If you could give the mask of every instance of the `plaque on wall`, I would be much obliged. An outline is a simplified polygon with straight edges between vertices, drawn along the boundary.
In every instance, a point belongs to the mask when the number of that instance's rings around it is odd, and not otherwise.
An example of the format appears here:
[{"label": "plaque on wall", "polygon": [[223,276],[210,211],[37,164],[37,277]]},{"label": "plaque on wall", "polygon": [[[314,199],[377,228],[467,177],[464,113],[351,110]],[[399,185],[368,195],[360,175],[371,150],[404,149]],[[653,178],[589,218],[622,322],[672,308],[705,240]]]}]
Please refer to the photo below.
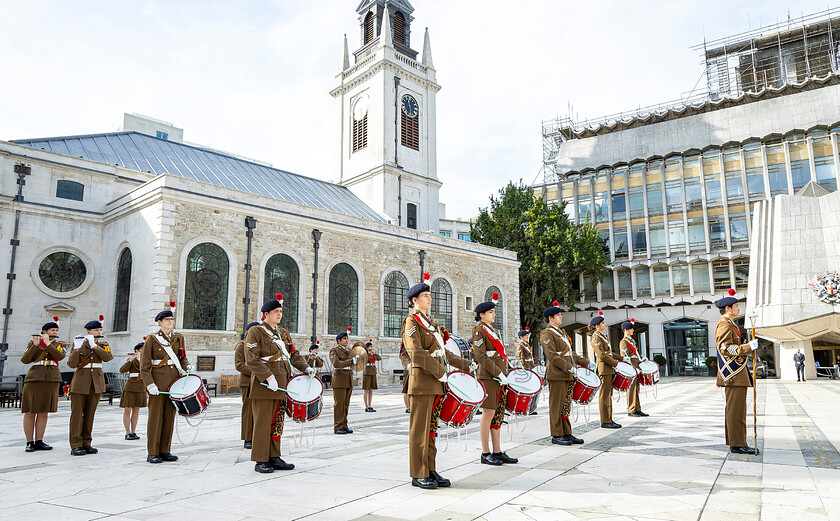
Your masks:
[{"label": "plaque on wall", "polygon": [[211,371],[211,372],[215,370],[215,356],[197,356],[196,371]]}]

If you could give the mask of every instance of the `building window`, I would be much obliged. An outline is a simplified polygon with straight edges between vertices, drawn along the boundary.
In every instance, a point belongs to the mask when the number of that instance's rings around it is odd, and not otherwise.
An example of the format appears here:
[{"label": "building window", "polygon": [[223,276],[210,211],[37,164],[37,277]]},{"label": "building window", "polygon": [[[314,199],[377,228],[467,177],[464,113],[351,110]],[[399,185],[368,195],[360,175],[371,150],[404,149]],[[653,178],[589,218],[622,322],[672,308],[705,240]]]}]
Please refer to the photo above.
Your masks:
[{"label": "building window", "polygon": [[632,288],[632,279],[630,269],[625,268],[616,270],[618,281],[618,298],[623,299],[632,299],[633,295]]},{"label": "building window", "polygon": [[163,140],[168,140],[168,133],[166,132],[160,131],[156,131],[156,137]]},{"label": "building window", "polygon": [[593,221],[591,213],[591,199],[588,194],[579,197],[578,202],[578,212],[580,222],[591,222]]},{"label": "building window", "polygon": [[717,260],[712,263],[713,276],[714,280],[714,287],[715,293],[725,292],[732,287],[729,265],[729,260]]},{"label": "building window", "polygon": [[608,271],[604,277],[601,283],[601,300],[615,300],[615,285],[613,275],[614,271]]},{"label": "building window", "polygon": [[346,263],[339,263],[332,268],[329,275],[329,287],[328,304],[329,308],[328,319],[328,334],[336,334],[347,331],[347,327],[351,328],[351,333],[358,335],[358,300],[359,294],[358,277],[354,269]]},{"label": "building window", "polygon": [[707,206],[718,206],[722,205],[722,192],[720,182],[720,175],[717,173],[706,173],[705,176],[706,200]]},{"label": "building window", "polygon": [[628,188],[628,204],[631,218],[644,217],[644,187],[640,186]]},{"label": "building window", "polygon": [[690,288],[688,266],[686,263],[674,263],[671,268],[673,276],[675,294],[690,294]]},{"label": "building window", "polygon": [[692,218],[688,220],[689,246],[691,252],[701,251],[705,250],[705,225],[702,217]]},{"label": "building window", "polygon": [[356,152],[366,147],[367,145],[367,123],[368,117],[366,112],[360,119],[356,119],[355,114],[352,124],[352,151]]},{"label": "building window", "polygon": [[613,236],[614,240],[615,254],[616,259],[629,259],[627,237],[627,230],[625,226],[620,228],[614,228],[614,232]]},{"label": "building window", "polygon": [[609,216],[607,192],[600,192],[595,194],[594,200],[595,220],[596,223],[601,222],[606,222]]},{"label": "building window", "polygon": [[419,151],[419,109],[416,101],[412,96],[404,95],[403,100],[401,114],[401,144],[406,147]]},{"label": "building window", "polygon": [[612,194],[612,206],[613,218],[614,220],[625,219],[626,217],[625,194],[623,190],[618,191],[614,191]]},{"label": "building window", "polygon": [[610,236],[609,233],[609,229],[600,229],[598,232],[599,236],[602,246],[602,248],[606,256],[611,256],[610,244],[609,240]]},{"label": "building window", "polygon": [[645,227],[643,226],[635,226],[631,228],[632,242],[633,252],[634,256],[647,256],[647,243]]},{"label": "building window", "polygon": [[728,173],[725,175],[727,191],[727,199],[729,204],[737,202],[743,202],[744,197],[743,186],[740,171]]},{"label": "building window", "polygon": [[384,284],[383,331],[385,337],[396,338],[400,338],[402,320],[406,317],[407,295],[409,287],[406,277],[400,272],[395,271],[388,274]]},{"label": "building window", "polygon": [[[433,281],[431,288],[432,306],[431,310],[432,316],[437,319],[440,324],[449,331],[453,331],[453,298],[452,289],[449,283],[443,278],[438,278]],[[497,307],[497,314],[500,312]]]},{"label": "building window", "polygon": [[439,235],[446,237],[452,238],[451,237],[451,232],[445,232],[441,231],[440,233],[439,231]]},{"label": "building window", "polygon": [[648,211],[649,215],[657,215],[662,214],[663,210],[662,195],[662,187],[661,183],[647,184],[648,204]]},{"label": "building window", "polygon": [[396,12],[393,17],[393,42],[401,44],[406,45],[405,33],[406,31],[405,22],[405,18],[401,12]]},{"label": "building window", "polygon": [[666,191],[667,205],[668,212],[675,212],[682,211],[682,190],[679,179],[665,182]]},{"label": "building window", "polygon": [[749,257],[736,257],[733,261],[735,280],[735,287],[736,291],[746,291],[748,286],[749,266]]},{"label": "building window", "polygon": [[58,180],[56,188],[56,197],[61,198],[78,201],[83,201],[84,191],[84,185],[73,181],[65,180]]},{"label": "building window", "polygon": [[752,168],[748,168],[746,172],[749,196],[751,200],[762,199],[766,197],[765,192],[763,171],[763,167],[760,166]]},{"label": "building window", "polygon": [[669,271],[667,265],[657,265],[653,267],[654,279],[654,288],[656,296],[670,296],[670,288]]},{"label": "building window", "polygon": [[636,286],[637,298],[650,298],[651,294],[651,286],[650,269],[646,266],[635,268]]},{"label": "building window", "polygon": [[695,294],[700,293],[711,293],[711,288],[709,274],[708,263],[704,261],[700,261],[692,264],[691,266],[694,288]]},{"label": "building window", "polygon": [[496,310],[496,317],[493,325],[499,333],[500,337],[504,340],[504,303],[501,292],[497,286],[489,286],[485,292],[485,301],[490,301],[493,293],[498,293],[499,297],[495,310]]},{"label": "building window", "polygon": [[72,291],[80,287],[86,279],[86,267],[83,261],[77,256],[69,252],[55,252],[44,258],[39,265],[38,275],[41,281],[47,288],[54,291],[63,293]]},{"label": "building window", "polygon": [[788,188],[786,168],[784,163],[768,165],[768,170],[771,195],[773,196],[785,193],[788,193]]},{"label": "building window", "polygon": [[669,222],[669,241],[672,254],[679,253],[683,253],[685,250],[685,232],[682,220],[673,220]]},{"label": "building window", "polygon": [[747,225],[745,213],[729,214],[731,244],[732,248],[749,246],[749,240],[747,232]]},{"label": "building window", "polygon": [[457,236],[459,240],[468,241],[466,242],[471,242],[471,239],[470,234],[460,233]]},{"label": "building window", "polygon": [[116,281],[115,304],[113,319],[113,331],[127,331],[130,296],[132,263],[132,255],[129,248],[124,248],[120,256],[118,261]]},{"label": "building window", "polygon": [[375,35],[375,18],[372,12],[368,12],[365,18],[364,23],[364,43],[366,44],[370,42],[374,39]]},{"label": "building window", "polygon": [[412,203],[407,203],[407,227],[411,229],[417,229],[417,206]]},{"label": "building window", "polygon": [[584,276],[584,300],[589,301],[597,301],[597,288],[590,276]]},{"label": "building window", "polygon": [[284,299],[283,306],[283,315],[280,325],[292,333],[298,332],[299,289],[299,268],[295,261],[290,256],[283,254],[274,254],[266,263],[264,274],[263,302],[276,297],[276,293],[281,293]]},{"label": "building window", "polygon": [[652,256],[663,255],[666,253],[666,235],[664,223],[650,223],[650,251]]},{"label": "building window", "polygon": [[808,158],[795,161],[791,161],[791,172],[794,192],[796,192],[807,184],[811,179],[811,174]]},{"label": "building window", "polygon": [[726,248],[726,242],[725,229],[723,221],[723,216],[709,216],[708,220],[709,224],[709,230],[710,248],[715,249]]},{"label": "building window", "polygon": [[686,197],[686,205],[688,210],[698,209],[702,207],[702,190],[699,176],[698,177],[686,178],[684,182]]},{"label": "building window", "polygon": [[815,157],[815,170],[817,182],[829,191],[833,191],[837,190],[837,186],[835,174],[833,156],[828,156],[824,157]]},{"label": "building window", "polygon": [[183,326],[186,329],[215,330],[226,330],[226,323],[228,295],[229,260],[225,252],[218,245],[211,243],[201,243],[192,248],[187,258]]}]

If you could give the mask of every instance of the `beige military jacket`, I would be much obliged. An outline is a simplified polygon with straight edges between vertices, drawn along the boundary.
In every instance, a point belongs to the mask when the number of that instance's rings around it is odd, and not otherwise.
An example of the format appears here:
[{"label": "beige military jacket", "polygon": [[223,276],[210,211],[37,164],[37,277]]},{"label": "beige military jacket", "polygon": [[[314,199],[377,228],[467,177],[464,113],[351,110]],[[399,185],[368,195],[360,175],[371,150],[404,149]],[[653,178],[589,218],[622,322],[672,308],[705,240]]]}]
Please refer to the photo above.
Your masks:
[{"label": "beige military jacket", "polygon": [[169,365],[170,358],[163,346],[168,344],[177,360],[171,360],[173,364],[179,364],[184,372],[190,364],[186,356],[180,357],[182,349],[185,355],[185,345],[183,336],[179,333],[171,333],[167,336],[161,329],[157,333],[147,336],[141,353],[140,366],[141,379],[146,387],[154,383],[160,391],[166,391],[176,379],[180,378],[180,373],[175,365]]},{"label": "beige military jacket", "polygon": [[589,366],[589,360],[579,355],[574,351],[571,341],[565,332],[558,328],[552,326],[548,326],[540,333],[540,344],[547,360],[546,371],[546,379],[552,381],[569,381],[574,380],[574,376],[571,372],[576,365]]},{"label": "beige military jacket", "polygon": [[530,347],[527,342],[521,341],[517,343],[516,350],[516,355],[522,367],[529,369],[533,369],[535,365],[534,358]]},{"label": "beige military jacket", "polygon": [[[56,340],[52,340],[50,344],[43,349],[40,345],[40,340],[37,344],[30,340],[24,353],[21,357],[21,362],[25,364],[34,364],[28,369],[24,382],[61,382],[61,376],[58,362],[66,357],[66,346]],[[48,362],[53,361],[55,365]]]},{"label": "beige military jacket", "polygon": [[121,373],[137,374],[137,376],[129,376],[126,381],[125,385],[123,387],[123,392],[145,392],[146,388],[142,380],[140,373],[140,358],[136,357],[128,360],[119,368]]},{"label": "beige military jacket", "polygon": [[591,346],[597,358],[597,371],[600,376],[615,374],[615,369],[621,359],[616,357],[612,352],[608,338],[601,331],[594,331],[591,338]]},{"label": "beige military jacket", "polygon": [[[79,349],[71,348],[68,360],[68,367],[76,369],[70,385],[70,392],[80,394],[90,394],[91,384],[93,384],[94,394],[100,394],[105,391],[104,373],[100,365],[104,362],[108,362],[113,359],[110,347],[104,339],[95,339],[95,346],[90,346],[86,338]],[[100,367],[92,367],[92,364],[98,364]]]},{"label": "beige military jacket", "polygon": [[286,398],[286,393],[279,391],[272,391],[261,383],[268,381],[269,376],[274,375],[278,386],[285,389],[292,374],[292,365],[300,371],[305,372],[308,367],[302,356],[298,353],[293,344],[287,330],[279,326],[275,329],[264,322],[250,328],[246,335],[244,352],[247,365],[252,372],[249,390],[249,398],[259,400],[278,400]]},{"label": "beige military jacket", "polygon": [[641,361],[639,352],[634,340],[630,337],[624,336],[620,343],[620,352],[622,356],[630,358],[631,363],[637,370]]},{"label": "beige military jacket", "polygon": [[252,373],[245,360],[245,340],[240,340],[235,347],[235,355],[234,357],[235,367],[240,373],[239,383],[241,387],[245,387],[250,386],[251,377]]},{"label": "beige military jacket", "polygon": [[480,323],[473,327],[472,339],[473,341],[471,349],[475,360],[479,367],[478,372],[478,378],[487,380],[495,378],[505,372],[505,362],[497,351],[489,336],[493,332],[498,338],[498,334],[492,326]]},{"label": "beige military jacket", "polygon": [[743,344],[740,332],[734,322],[723,316],[716,326],[715,334],[717,349],[724,362],[736,367],[734,375],[726,382],[721,375],[722,367],[718,367],[717,386],[744,387],[753,387],[752,377],[747,366],[747,358],[752,355],[752,351],[748,344]]},{"label": "beige military jacket", "polygon": [[353,371],[351,366],[353,365],[352,358],[347,348],[336,345],[330,350],[329,355],[330,361],[334,368],[332,375],[331,387],[339,389],[353,388]]}]

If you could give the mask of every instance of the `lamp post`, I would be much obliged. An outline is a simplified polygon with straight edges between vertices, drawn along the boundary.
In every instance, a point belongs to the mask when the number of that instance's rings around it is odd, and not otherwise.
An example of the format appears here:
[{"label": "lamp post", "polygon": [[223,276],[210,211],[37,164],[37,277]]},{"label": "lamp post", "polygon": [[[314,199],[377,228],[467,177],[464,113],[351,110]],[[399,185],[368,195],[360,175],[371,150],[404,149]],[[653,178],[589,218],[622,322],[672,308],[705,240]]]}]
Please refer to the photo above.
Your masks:
[{"label": "lamp post", "polygon": [[245,272],[245,295],[242,300],[243,306],[243,330],[240,338],[245,339],[245,330],[249,321],[250,287],[252,248],[253,231],[256,226],[256,219],[250,216],[246,216],[244,223],[246,228],[247,246],[247,250],[246,263],[244,268]]},{"label": "lamp post", "polygon": [[319,244],[322,233],[317,228],[312,231],[314,254],[314,269],[312,274],[313,282],[313,297],[311,305],[313,316],[312,321],[312,333],[310,338],[311,344],[315,344],[317,339],[317,302],[318,288],[317,290],[318,272]]},{"label": "lamp post", "polygon": [[426,254],[425,250],[419,250],[418,255],[419,253],[420,269],[420,279],[418,280],[422,281],[423,279],[423,275],[425,272],[424,265]]}]

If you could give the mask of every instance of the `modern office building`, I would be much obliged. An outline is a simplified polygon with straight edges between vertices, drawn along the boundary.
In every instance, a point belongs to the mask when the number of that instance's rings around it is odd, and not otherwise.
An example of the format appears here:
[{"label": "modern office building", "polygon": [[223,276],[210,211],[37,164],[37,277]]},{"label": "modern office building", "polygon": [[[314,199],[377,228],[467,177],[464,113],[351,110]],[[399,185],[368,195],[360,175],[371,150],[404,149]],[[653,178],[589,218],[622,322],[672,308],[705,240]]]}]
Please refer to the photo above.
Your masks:
[{"label": "modern office building", "polygon": [[[613,261],[609,275],[600,283],[581,276],[582,297],[576,313],[567,313],[568,330],[577,333],[577,341],[585,347],[585,327],[592,313],[603,310],[616,344],[621,335],[620,322],[634,316],[645,352],[665,355],[670,375],[709,374],[703,361],[714,352],[714,327],[720,316],[713,303],[733,287],[746,299],[755,204],[782,194],[794,195],[812,181],[832,193],[840,183],[838,137],[840,133],[840,10],[835,9],[700,45],[705,58],[707,86],[702,95],[586,122],[563,118],[543,122],[545,180],[534,190],[552,204],[563,203],[570,218],[579,222],[588,220],[597,226]],[[775,373],[775,353],[771,341],[763,342],[761,352],[771,374]]]}]

